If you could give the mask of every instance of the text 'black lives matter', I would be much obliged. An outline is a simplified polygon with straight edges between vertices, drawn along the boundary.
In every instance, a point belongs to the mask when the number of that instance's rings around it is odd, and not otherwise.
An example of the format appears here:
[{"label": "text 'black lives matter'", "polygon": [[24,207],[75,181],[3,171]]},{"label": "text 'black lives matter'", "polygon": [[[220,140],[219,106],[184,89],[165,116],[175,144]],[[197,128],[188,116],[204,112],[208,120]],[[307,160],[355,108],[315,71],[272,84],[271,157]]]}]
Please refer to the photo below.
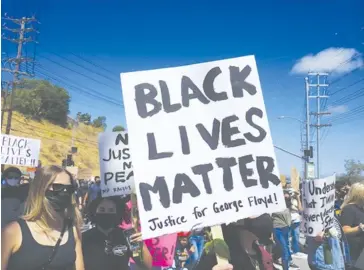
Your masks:
[{"label": "text 'black lives matter'", "polygon": [[[129,180],[134,174],[132,170],[132,164],[130,156],[130,151],[128,147],[126,147],[121,150],[119,149],[115,149],[109,148],[107,157],[102,158],[103,162],[108,162],[112,160],[121,160],[121,171],[117,172],[105,172],[103,177],[105,185],[107,185],[107,182],[113,179],[118,183],[123,183]],[[124,146],[128,146],[128,133],[123,134],[119,133],[115,140],[115,146],[118,146],[121,142]]]},{"label": "text 'black lives matter'", "polygon": [[[191,173],[177,173],[174,178],[173,188],[168,187],[167,181],[163,175],[156,176],[153,186],[147,183],[139,182],[139,188],[145,211],[152,211],[151,193],[158,194],[161,205],[165,208],[169,208],[171,203],[178,204],[182,203],[183,194],[188,194],[193,198],[197,197],[202,193],[195,183],[202,180],[206,194],[213,194],[209,176],[210,171],[221,169],[223,173],[222,181],[225,191],[231,191],[234,187],[232,176],[232,168],[238,169],[244,186],[248,188],[259,184],[265,189],[269,188],[269,182],[279,186],[281,180],[274,174],[275,162],[273,157],[247,155],[239,157],[217,157],[214,163],[201,164],[191,167]],[[214,67],[208,71],[202,83],[203,89],[199,89],[195,83],[187,76],[181,76],[181,103],[172,103],[171,101],[168,87],[165,81],[159,81],[159,91],[154,85],[147,83],[135,85],[135,100],[139,116],[143,118],[151,117],[162,111],[166,113],[173,113],[183,108],[188,108],[192,100],[196,99],[201,104],[207,105],[212,102],[226,101],[229,97],[226,91],[215,91],[214,81],[222,72],[219,67]],[[217,149],[220,143],[227,148],[232,148],[246,145],[248,143],[261,143],[266,137],[267,131],[254,121],[255,117],[263,119],[263,111],[259,108],[253,106],[246,111],[244,120],[233,114],[220,119],[214,118],[208,128],[203,123],[199,123],[194,126],[200,136],[200,141],[208,146],[212,151]],[[232,94],[231,98],[243,98],[245,93],[253,97],[257,93],[256,86],[246,81],[252,70],[247,64],[242,70],[236,66],[229,66],[230,83]],[[153,132],[146,134],[148,145],[148,160],[155,160],[173,157],[174,152],[167,149],[160,150],[157,146],[157,141]],[[178,127],[182,155],[189,155],[194,149],[190,149],[189,136],[189,130],[184,126]],[[255,135],[251,132],[245,132],[238,129],[242,120],[255,130]],[[248,163],[254,163],[257,170],[256,180],[252,177],[254,173],[252,169],[248,168]],[[161,102],[157,100],[159,92],[161,94]],[[240,138],[232,138],[240,136]]]}]

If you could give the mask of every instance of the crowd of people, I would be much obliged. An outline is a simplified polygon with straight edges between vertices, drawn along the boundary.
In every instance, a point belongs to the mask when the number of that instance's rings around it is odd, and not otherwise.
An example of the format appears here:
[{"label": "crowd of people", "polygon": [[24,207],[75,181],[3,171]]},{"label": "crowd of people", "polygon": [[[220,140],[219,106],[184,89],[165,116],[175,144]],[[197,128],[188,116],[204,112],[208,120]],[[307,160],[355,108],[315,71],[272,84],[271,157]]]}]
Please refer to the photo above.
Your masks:
[{"label": "crowd of people", "polygon": [[[100,177],[95,177],[94,181],[77,180],[64,168],[57,166],[45,166],[38,169],[33,180],[24,182],[21,171],[14,167],[7,168],[2,174],[2,269],[16,270],[58,269],[94,270],[109,269],[153,269],[153,258],[147,245],[143,242],[139,224],[135,223],[131,213],[131,196],[101,198]],[[190,232],[182,232],[178,234],[173,265],[166,269],[195,269],[199,270],[250,269],[272,270],[279,265],[285,270],[299,268],[292,261],[292,256],[303,257],[306,252],[309,266],[313,270],[327,270],[359,269],[357,263],[364,249],[364,183],[351,184],[338,182],[336,186],[336,211],[333,225],[314,237],[306,237],[305,244],[300,242],[302,217],[302,193],[288,185],[283,189],[287,208],[282,212],[251,217],[229,224],[222,225],[223,236],[230,252],[229,265],[217,265],[216,254],[205,252],[204,243],[211,241],[210,228],[201,229]],[[94,225],[89,229],[84,231],[80,230],[86,222]]]}]

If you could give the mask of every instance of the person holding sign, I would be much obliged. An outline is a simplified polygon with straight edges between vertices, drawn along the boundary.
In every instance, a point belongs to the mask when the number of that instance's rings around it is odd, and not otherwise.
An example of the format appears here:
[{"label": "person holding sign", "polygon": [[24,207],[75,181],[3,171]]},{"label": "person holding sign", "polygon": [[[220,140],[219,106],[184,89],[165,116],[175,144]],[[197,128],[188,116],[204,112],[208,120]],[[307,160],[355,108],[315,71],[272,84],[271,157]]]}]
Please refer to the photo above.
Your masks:
[{"label": "person holding sign", "polygon": [[[117,270],[129,269],[129,260],[133,255],[132,250],[142,242],[141,233],[129,230],[124,230],[119,227],[125,208],[125,201],[117,197],[109,197],[105,198],[97,197],[89,206],[88,211],[88,215],[92,223],[97,226],[87,231],[83,235],[83,251],[86,270],[98,270],[102,269]],[[142,248],[142,253],[140,257],[133,258],[137,265],[145,269],[152,269],[152,258],[147,247],[143,243]]]},{"label": "person holding sign", "polygon": [[333,222],[333,226],[324,230],[324,231],[319,233],[316,237],[306,236],[307,251],[308,257],[308,261],[309,265],[312,270],[345,270],[345,260],[343,254],[342,248],[343,234],[339,221],[334,216]]},{"label": "person holding sign", "polygon": [[355,261],[359,258],[360,254],[364,251],[364,183],[356,183],[352,185],[342,206],[342,210],[340,220],[343,227],[343,230],[348,239],[349,244],[350,248],[350,252],[351,258],[355,266]]}]

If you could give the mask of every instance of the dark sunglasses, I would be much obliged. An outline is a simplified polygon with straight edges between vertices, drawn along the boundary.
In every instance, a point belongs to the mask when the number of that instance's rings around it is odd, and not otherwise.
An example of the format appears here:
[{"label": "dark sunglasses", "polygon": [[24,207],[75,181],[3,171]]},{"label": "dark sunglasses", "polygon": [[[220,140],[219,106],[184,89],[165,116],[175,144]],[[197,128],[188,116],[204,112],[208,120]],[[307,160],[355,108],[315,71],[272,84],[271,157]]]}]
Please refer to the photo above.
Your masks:
[{"label": "dark sunglasses", "polygon": [[75,185],[68,185],[53,183],[55,184],[51,184],[51,186],[53,190],[53,191],[60,192],[66,192],[71,194],[75,192],[76,190],[74,186]]}]

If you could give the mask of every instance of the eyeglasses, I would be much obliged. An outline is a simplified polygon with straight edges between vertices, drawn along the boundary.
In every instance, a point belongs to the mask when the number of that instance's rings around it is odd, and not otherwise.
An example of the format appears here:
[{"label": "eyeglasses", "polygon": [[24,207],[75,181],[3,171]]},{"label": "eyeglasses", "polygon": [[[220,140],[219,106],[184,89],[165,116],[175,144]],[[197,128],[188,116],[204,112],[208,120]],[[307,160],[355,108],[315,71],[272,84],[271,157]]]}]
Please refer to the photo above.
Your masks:
[{"label": "eyeglasses", "polygon": [[76,190],[74,186],[75,185],[67,185],[55,183],[53,183],[52,185],[51,183],[52,190],[58,192],[66,192],[71,194],[75,192]]}]

